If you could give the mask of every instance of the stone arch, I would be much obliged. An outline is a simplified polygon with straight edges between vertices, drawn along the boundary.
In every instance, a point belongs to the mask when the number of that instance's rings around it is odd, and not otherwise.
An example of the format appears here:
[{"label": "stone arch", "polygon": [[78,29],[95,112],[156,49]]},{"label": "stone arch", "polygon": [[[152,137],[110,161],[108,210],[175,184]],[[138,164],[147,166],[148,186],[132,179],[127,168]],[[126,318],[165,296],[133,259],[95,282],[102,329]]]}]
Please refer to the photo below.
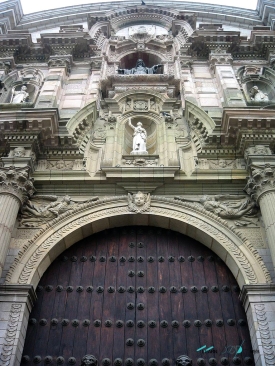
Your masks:
[{"label": "stone arch", "polygon": [[185,202],[178,202],[171,198],[166,198],[158,196],[152,196],[151,206],[148,211],[142,214],[137,214],[129,211],[127,196],[116,196],[118,197],[103,198],[78,205],[70,214],[64,213],[43,227],[20,251],[9,271],[6,278],[6,284],[31,284],[36,287],[44,272],[58,255],[78,241],[97,232],[114,227],[134,225],[147,225],[167,228],[185,234],[197,240],[215,252],[227,265],[241,287],[246,284],[271,283],[270,275],[258,253],[244,236],[225,221],[202,208],[198,209],[194,204]]}]

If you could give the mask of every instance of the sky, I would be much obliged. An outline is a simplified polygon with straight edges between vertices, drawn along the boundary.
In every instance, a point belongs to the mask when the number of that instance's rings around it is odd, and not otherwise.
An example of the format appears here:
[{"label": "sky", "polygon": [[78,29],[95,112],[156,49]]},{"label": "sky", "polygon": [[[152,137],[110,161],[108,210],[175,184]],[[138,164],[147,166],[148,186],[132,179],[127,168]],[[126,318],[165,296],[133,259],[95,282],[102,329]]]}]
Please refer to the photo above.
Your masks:
[{"label": "sky", "polygon": [[[24,14],[27,14],[39,11],[69,6],[85,4],[90,3],[107,2],[112,0],[49,0],[43,1],[25,0],[21,0],[22,5]],[[194,2],[209,3],[214,4],[227,5],[255,10],[257,5],[257,0],[187,0],[190,2]],[[0,0],[0,2],[4,2],[4,0]],[[159,2],[161,5],[161,0]]]}]

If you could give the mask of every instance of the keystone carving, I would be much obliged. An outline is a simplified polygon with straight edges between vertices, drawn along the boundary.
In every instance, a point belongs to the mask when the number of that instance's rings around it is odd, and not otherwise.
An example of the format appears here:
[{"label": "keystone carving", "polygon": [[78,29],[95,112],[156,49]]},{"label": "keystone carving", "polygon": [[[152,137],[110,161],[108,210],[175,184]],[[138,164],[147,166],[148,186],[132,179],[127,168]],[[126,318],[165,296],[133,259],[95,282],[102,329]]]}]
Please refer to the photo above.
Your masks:
[{"label": "keystone carving", "polygon": [[251,219],[256,217],[257,213],[256,204],[249,198],[245,196],[223,195],[219,195],[211,196],[205,195],[198,199],[194,198],[175,197],[175,199],[183,202],[197,202],[201,204],[205,210],[209,211],[224,219],[234,220],[235,226],[245,226],[253,224],[255,225],[255,220]]},{"label": "keystone carving", "polygon": [[128,194],[128,207],[129,211],[137,213],[141,213],[144,212],[149,211],[151,203],[151,198],[149,193],[147,194],[145,194],[139,191],[135,194]]},{"label": "keystone carving", "polygon": [[251,174],[244,189],[244,191],[254,199],[257,201],[259,200],[260,196],[266,192],[275,190],[275,185],[274,168],[272,168],[269,164],[265,164],[263,168],[257,167],[252,167],[251,170]]},{"label": "keystone carving", "polygon": [[33,185],[33,181],[29,175],[29,167],[21,168],[17,168],[13,166],[8,168],[0,167],[0,194],[10,194],[14,196],[19,199],[22,204],[30,198],[36,191]]}]

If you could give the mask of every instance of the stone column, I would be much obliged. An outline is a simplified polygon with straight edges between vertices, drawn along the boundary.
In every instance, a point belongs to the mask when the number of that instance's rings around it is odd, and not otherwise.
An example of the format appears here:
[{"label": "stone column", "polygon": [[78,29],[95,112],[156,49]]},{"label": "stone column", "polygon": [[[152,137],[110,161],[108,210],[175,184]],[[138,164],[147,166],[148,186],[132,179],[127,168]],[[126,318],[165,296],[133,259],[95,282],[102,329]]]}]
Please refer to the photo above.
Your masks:
[{"label": "stone column", "polygon": [[0,321],[0,366],[20,366],[28,323],[29,315],[36,300],[36,295],[32,285],[0,285],[0,312],[1,316]]},{"label": "stone column", "polygon": [[0,215],[0,274],[1,276],[10,242],[12,233],[18,212],[21,205],[31,196],[32,196],[35,190],[33,186],[32,182],[29,178],[29,167],[21,168],[9,167],[11,168],[0,168],[0,208],[1,206]]},{"label": "stone column", "polygon": [[253,353],[256,366],[268,366],[275,365],[275,320],[274,316],[275,312],[275,285],[267,285],[244,285],[240,297],[243,303],[246,312],[248,324],[250,332]]},{"label": "stone column", "polygon": [[270,164],[266,164],[261,167],[251,167],[250,177],[244,190],[257,202],[260,207],[265,227],[267,238],[268,244],[270,249],[273,265],[275,268],[275,169]]}]

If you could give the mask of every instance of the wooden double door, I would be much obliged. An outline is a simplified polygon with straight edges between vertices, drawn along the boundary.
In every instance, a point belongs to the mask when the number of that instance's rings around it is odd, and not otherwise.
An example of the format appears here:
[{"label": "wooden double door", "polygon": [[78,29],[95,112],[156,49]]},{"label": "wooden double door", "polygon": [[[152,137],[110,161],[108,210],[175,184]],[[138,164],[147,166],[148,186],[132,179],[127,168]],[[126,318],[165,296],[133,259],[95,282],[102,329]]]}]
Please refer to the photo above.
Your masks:
[{"label": "wooden double door", "polygon": [[153,366],[160,365],[174,365],[178,356],[187,355],[192,359],[193,364],[204,365],[253,364],[253,355],[245,313],[239,299],[239,289],[233,276],[224,263],[210,250],[198,242],[184,235],[168,230],[151,227],[127,227],[107,230],[91,236],[75,244],[59,256],[45,272],[37,288],[38,299],[31,313],[23,353],[22,364],[60,364],[81,365],[82,357],[88,354],[95,357],[99,365]]}]

